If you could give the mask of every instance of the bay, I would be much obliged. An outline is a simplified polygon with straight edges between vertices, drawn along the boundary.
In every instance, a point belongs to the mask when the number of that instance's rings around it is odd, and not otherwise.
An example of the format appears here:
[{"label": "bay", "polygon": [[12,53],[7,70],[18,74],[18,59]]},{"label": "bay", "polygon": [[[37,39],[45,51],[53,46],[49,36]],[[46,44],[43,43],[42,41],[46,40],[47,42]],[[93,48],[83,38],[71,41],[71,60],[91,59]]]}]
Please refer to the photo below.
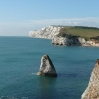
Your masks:
[{"label": "bay", "polygon": [[[95,47],[91,47],[73,46],[54,46],[51,44],[51,40],[25,37],[0,37],[0,97],[12,97],[20,99],[26,98],[29,99],[76,99],[80,99],[82,94],[86,88],[88,84],[91,73],[94,67],[96,61],[99,57],[99,48]],[[38,76],[36,74],[39,70],[41,58],[44,54],[48,54],[52,61],[56,69],[58,76],[57,78]]]}]

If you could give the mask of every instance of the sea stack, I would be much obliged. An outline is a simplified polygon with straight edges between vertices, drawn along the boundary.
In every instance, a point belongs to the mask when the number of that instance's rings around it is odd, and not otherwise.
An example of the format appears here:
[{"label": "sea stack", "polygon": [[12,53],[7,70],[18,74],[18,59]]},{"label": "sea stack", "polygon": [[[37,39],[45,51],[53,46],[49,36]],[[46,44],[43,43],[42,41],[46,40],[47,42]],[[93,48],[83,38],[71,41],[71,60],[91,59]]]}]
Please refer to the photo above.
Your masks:
[{"label": "sea stack", "polygon": [[54,66],[51,60],[48,55],[44,55],[41,59],[41,63],[39,73],[38,71],[37,75],[41,75],[53,77],[57,77],[57,74]]},{"label": "sea stack", "polygon": [[85,91],[82,95],[82,98],[80,99],[99,99],[99,59],[98,59],[92,72],[88,86]]}]

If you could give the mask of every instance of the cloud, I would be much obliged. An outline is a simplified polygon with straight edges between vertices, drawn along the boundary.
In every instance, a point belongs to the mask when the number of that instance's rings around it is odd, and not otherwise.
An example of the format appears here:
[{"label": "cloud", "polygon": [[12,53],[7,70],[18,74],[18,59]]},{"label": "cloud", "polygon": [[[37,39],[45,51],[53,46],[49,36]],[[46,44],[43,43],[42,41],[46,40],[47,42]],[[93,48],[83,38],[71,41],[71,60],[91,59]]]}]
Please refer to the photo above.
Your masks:
[{"label": "cloud", "polygon": [[8,27],[16,28],[21,27],[28,28],[33,27],[31,28],[40,26],[53,25],[86,25],[90,26],[92,23],[94,26],[98,26],[99,28],[99,17],[87,17],[85,18],[70,18],[56,19],[49,19],[35,20],[28,20],[21,22],[0,22],[0,29],[1,27],[5,27],[10,28]]},{"label": "cloud", "polygon": [[87,17],[85,18],[71,18],[55,19],[50,19],[34,20],[29,20],[18,22],[0,22],[0,36],[3,35],[8,35],[19,36],[23,36],[21,35],[25,36],[28,36],[29,32],[29,31],[34,30],[41,29],[43,27],[51,25],[60,25],[75,26],[90,26],[99,27],[99,17]]},{"label": "cloud", "polygon": [[31,25],[26,21],[24,22],[0,22],[0,36],[28,36],[30,30],[32,30],[33,26]]},{"label": "cloud", "polygon": [[88,17],[86,18],[71,18],[57,19],[50,19],[36,20],[30,20],[30,22],[36,25],[73,25],[71,26],[76,25],[90,26],[94,26],[99,27],[99,17]]}]

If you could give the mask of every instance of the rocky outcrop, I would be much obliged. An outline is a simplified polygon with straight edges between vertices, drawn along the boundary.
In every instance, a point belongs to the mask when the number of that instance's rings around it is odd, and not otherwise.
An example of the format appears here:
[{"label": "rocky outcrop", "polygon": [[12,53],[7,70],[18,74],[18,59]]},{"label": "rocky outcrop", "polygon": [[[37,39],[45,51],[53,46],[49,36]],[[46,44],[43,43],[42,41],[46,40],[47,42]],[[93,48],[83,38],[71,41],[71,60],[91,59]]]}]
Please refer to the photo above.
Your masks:
[{"label": "rocky outcrop", "polygon": [[40,30],[34,31],[30,31],[29,33],[29,37],[40,38],[52,39],[55,35],[58,35],[60,30],[62,27],[54,26],[47,26],[49,27],[45,27]]},{"label": "rocky outcrop", "polygon": [[88,86],[84,93],[82,94],[82,98],[80,99],[99,99],[99,59],[98,59],[92,72]]},{"label": "rocky outcrop", "polygon": [[42,75],[46,76],[57,77],[57,74],[53,64],[51,60],[48,55],[44,55],[41,59],[41,63],[39,73],[38,71],[37,75]]}]

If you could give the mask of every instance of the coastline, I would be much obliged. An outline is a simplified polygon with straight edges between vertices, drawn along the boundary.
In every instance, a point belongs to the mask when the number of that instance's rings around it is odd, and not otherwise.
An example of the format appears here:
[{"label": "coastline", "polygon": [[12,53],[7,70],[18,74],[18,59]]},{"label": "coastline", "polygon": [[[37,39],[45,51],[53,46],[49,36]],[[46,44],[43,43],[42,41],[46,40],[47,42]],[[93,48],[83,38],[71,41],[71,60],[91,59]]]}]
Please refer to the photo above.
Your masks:
[{"label": "coastline", "polygon": [[[59,36],[61,28],[62,30],[63,28],[64,27],[54,26],[48,26],[41,29],[42,30],[30,31],[29,33],[29,37],[34,38],[48,39],[52,40],[52,44],[54,45],[65,46],[63,45],[70,46],[85,46],[89,47],[87,46],[99,47],[99,41],[98,40],[92,39],[87,40],[83,37],[75,35],[71,35],[67,33],[64,34],[63,32],[61,36]],[[98,41],[98,43],[96,42]]]}]

